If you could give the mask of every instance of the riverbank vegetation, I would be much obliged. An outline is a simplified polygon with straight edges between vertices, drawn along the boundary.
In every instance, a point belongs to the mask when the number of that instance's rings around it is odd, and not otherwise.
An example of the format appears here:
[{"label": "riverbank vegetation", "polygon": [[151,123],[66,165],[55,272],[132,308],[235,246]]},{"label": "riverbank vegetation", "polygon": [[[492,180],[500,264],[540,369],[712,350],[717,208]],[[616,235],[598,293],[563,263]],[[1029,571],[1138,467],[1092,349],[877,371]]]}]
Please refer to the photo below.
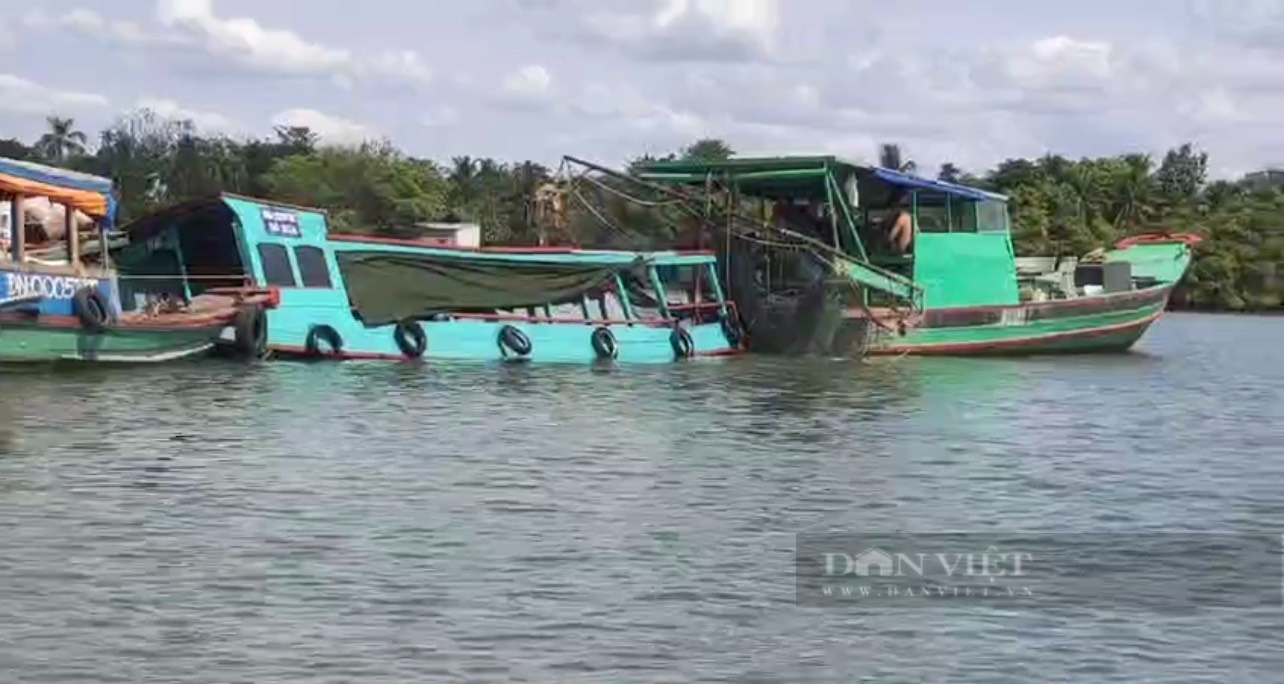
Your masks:
[{"label": "riverbank vegetation", "polygon": [[[250,141],[200,133],[190,122],[168,120],[146,110],[128,114],[97,135],[86,134],[70,119],[50,117],[48,131],[36,141],[0,139],[0,156],[44,162],[110,177],[118,182],[124,219],[138,216],[155,207],[214,192],[226,191],[328,209],[336,230],[403,235],[417,222],[462,220],[479,223],[488,244],[528,244],[573,240],[587,245],[609,242],[597,216],[573,216],[566,235],[541,234],[536,227],[534,197],[539,187],[553,178],[554,170],[532,161],[507,162],[459,156],[445,163],[407,156],[385,141],[350,147],[323,146],[310,130],[280,127],[271,137]],[[1158,230],[1201,233],[1206,239],[1197,249],[1196,261],[1174,301],[1175,306],[1212,310],[1251,311],[1279,310],[1284,304],[1284,276],[1278,272],[1284,262],[1284,173],[1259,173],[1234,181],[1208,181],[1208,156],[1187,143],[1156,159],[1142,153],[1078,160],[1052,155],[1034,159],[1008,159],[989,171],[970,173],[947,162],[934,174],[941,179],[975,185],[1011,195],[1015,239],[1019,253],[1081,255],[1132,233]],[[608,218],[657,244],[674,237],[668,228],[618,198],[604,198]],[[735,154],[722,140],[701,140],[674,155],[715,159]],[[877,150],[880,164],[929,176],[893,144]]]}]

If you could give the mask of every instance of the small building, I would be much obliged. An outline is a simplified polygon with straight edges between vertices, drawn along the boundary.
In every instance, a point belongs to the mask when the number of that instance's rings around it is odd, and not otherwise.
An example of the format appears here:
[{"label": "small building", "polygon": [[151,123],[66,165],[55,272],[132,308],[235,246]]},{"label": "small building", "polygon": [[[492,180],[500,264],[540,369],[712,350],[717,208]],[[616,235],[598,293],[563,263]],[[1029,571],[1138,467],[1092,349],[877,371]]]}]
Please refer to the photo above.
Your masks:
[{"label": "small building", "polygon": [[1269,168],[1247,174],[1243,179],[1246,184],[1256,188],[1284,187],[1284,168]]},{"label": "small building", "polygon": [[478,224],[453,222],[424,222],[414,224],[414,230],[417,234],[416,239],[431,244],[446,246],[473,247],[481,247],[481,229]]}]

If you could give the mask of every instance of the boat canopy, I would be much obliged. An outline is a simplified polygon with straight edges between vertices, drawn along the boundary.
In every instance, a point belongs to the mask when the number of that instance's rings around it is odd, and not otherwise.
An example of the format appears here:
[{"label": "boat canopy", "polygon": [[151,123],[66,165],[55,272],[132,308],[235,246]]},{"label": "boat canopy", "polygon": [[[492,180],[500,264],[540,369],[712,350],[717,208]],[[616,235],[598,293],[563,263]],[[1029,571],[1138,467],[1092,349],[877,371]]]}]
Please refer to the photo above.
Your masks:
[{"label": "boat canopy", "polygon": [[835,178],[840,184],[853,175],[862,185],[880,182],[887,186],[933,191],[947,195],[977,201],[1008,201],[1006,196],[959,184],[924,178],[894,170],[847,161],[835,156],[793,156],[789,157],[750,157],[708,161],[690,160],[640,162],[633,167],[640,178],[660,182],[694,185],[705,183],[709,178],[722,182],[734,182],[741,193],[772,198],[798,198],[821,199],[827,197],[827,178]]},{"label": "boat canopy", "polygon": [[111,179],[35,163],[0,157],[0,193],[48,198],[52,202],[66,205],[100,221],[104,226],[110,228],[115,222],[117,203]]},{"label": "boat canopy", "polygon": [[900,187],[934,191],[946,195],[979,201],[993,201],[1006,202],[1008,198],[1003,195],[989,192],[968,186],[920,177],[894,170],[875,166],[872,170],[874,176],[892,185]]},{"label": "boat canopy", "polygon": [[470,259],[444,254],[397,252],[385,250],[342,250],[334,253],[346,285],[353,310],[366,326],[386,325],[409,318],[424,318],[440,313],[507,310],[575,302],[612,282],[618,274],[625,274],[644,267],[648,260],[641,256],[624,266],[595,263]]}]

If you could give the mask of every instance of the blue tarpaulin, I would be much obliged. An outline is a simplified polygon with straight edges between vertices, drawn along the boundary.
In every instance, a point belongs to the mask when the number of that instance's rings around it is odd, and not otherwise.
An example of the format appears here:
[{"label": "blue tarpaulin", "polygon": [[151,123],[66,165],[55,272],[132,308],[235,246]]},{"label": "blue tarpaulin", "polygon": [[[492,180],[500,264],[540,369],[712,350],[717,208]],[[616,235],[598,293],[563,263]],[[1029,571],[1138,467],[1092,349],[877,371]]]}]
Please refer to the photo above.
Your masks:
[{"label": "blue tarpaulin", "polygon": [[873,170],[875,176],[888,183],[897,186],[936,191],[945,194],[962,197],[979,201],[994,201],[1007,202],[1007,197],[1003,195],[992,193],[966,186],[923,178],[885,168],[877,168]]}]

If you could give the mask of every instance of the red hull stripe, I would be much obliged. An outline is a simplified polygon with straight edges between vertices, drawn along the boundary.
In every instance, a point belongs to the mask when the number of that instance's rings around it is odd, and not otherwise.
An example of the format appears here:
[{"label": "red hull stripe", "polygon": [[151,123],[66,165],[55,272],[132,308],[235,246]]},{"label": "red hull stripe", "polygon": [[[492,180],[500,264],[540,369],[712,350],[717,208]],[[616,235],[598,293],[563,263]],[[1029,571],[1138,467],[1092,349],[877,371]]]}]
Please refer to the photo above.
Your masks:
[{"label": "red hull stripe", "polygon": [[[930,309],[924,312],[921,327],[931,329],[992,325],[1001,322],[1005,311],[1024,310],[1024,319],[1029,322],[1052,320],[1074,317],[1114,313],[1134,309],[1140,309],[1165,300],[1171,292],[1172,284],[1145,290],[1046,302],[1028,303],[1012,306],[965,307],[941,309]],[[857,309],[848,312],[848,318],[865,318],[864,312]]]},{"label": "red hull stripe", "polygon": [[1141,320],[1086,330],[1064,332],[1038,336],[1004,340],[914,345],[899,345],[882,347],[870,351],[874,354],[942,354],[975,353],[1000,350],[1036,349],[1046,344],[1072,340],[1084,340],[1147,327],[1162,315],[1162,312],[1157,312]]}]

